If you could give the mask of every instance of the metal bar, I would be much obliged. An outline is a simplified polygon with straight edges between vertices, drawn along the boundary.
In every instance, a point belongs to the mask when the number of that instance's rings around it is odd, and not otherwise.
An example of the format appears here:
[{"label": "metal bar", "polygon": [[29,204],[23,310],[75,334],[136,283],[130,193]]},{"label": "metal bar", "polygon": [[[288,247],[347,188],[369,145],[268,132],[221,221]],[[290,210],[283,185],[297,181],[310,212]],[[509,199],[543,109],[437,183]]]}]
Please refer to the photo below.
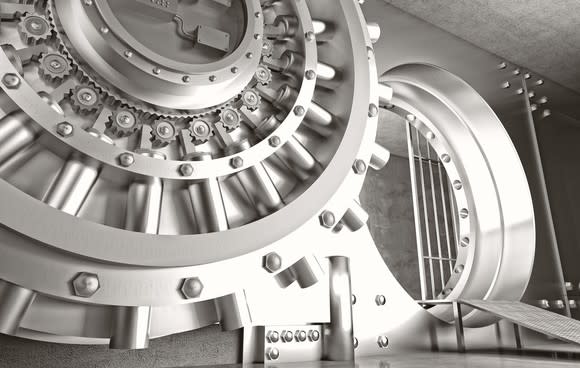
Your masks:
[{"label": "metal bar", "polygon": [[[446,204],[446,199],[443,181],[443,175],[444,169],[440,162],[438,162],[439,181],[441,192],[441,198],[443,213],[445,228],[445,233],[448,256],[450,259],[453,258],[451,253],[450,232],[449,233],[448,215],[447,214],[448,212]],[[450,261],[449,266],[450,272],[453,273],[453,268],[454,266]],[[452,194],[450,191],[449,195],[451,196]]]},{"label": "metal bar", "polygon": [[434,257],[424,256],[424,259],[428,259],[439,260],[452,262],[457,260],[455,258],[439,257]]},{"label": "metal bar", "polygon": [[522,349],[522,345],[520,329],[519,325],[514,323],[513,325],[515,342],[516,346],[516,349],[520,350]]},{"label": "metal bar", "polygon": [[[421,227],[420,206],[419,204],[415,161],[413,159],[409,159],[409,164],[411,181],[413,208],[415,223],[415,228],[417,252],[420,282],[421,288],[421,299],[427,299],[427,287],[425,271],[423,247]],[[409,158],[414,157],[414,150],[410,124],[407,122],[406,127],[407,141]]]},{"label": "metal bar", "polygon": [[[420,177],[422,193],[422,200],[424,216],[428,256],[433,257],[432,253],[430,235],[430,230],[428,218],[428,212],[426,200],[425,177],[422,160],[421,159],[420,166]],[[430,278],[432,294],[432,298],[436,298],[435,284],[433,272],[433,261],[429,259]],[[419,131],[415,129],[417,144],[417,151],[420,157],[422,157],[420,142],[420,138]]]},{"label": "metal bar", "polygon": [[[453,194],[448,197],[449,202],[451,219],[453,231],[454,245],[454,249],[457,254],[457,250],[460,245],[460,234],[458,233],[457,214],[455,202]],[[449,193],[452,193],[453,187],[452,189],[452,185],[449,181],[448,184],[447,182],[448,186]]]},{"label": "metal bar", "polygon": [[352,311],[352,296],[349,258],[340,256],[329,257],[329,275],[330,323],[324,325],[323,354],[325,359],[331,361],[354,361],[354,341]]},{"label": "metal bar", "polygon": [[465,343],[463,323],[462,319],[461,304],[457,301],[453,301],[452,305],[453,307],[454,321],[456,332],[457,346],[458,352],[463,353],[465,352]]},{"label": "metal bar", "polygon": [[[442,256],[441,236],[439,226],[439,218],[437,202],[435,182],[434,178],[433,165],[429,165],[429,176],[431,188],[431,194],[433,206],[433,210],[435,227],[436,238],[437,244],[437,250],[440,259]],[[439,263],[440,279],[442,291],[445,287],[445,281],[443,261],[439,259]],[[429,144],[427,140],[426,141],[427,157],[430,162],[431,160],[431,149]]]}]

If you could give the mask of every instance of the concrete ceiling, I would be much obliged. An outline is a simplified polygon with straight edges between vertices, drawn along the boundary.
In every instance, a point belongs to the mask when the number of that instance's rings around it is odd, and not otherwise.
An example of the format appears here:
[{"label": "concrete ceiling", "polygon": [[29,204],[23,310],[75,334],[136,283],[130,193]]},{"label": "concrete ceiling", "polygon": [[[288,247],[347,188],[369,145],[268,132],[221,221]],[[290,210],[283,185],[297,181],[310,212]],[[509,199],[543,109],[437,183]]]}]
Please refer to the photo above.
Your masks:
[{"label": "concrete ceiling", "polygon": [[539,74],[575,91],[580,92],[580,1],[567,0],[390,0],[384,1],[451,33],[479,47]]}]

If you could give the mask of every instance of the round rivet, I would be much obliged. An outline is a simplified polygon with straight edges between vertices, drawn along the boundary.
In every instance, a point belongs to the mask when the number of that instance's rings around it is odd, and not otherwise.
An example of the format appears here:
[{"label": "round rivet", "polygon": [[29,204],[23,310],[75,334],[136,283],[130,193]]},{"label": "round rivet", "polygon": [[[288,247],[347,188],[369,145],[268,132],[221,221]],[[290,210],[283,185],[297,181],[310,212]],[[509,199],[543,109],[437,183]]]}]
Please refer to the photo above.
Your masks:
[{"label": "round rivet", "polygon": [[375,299],[376,304],[379,306],[384,306],[386,303],[386,297],[383,295],[377,295]]},{"label": "round rivet", "polygon": [[215,82],[217,78],[215,75],[211,75],[209,78],[210,82]]},{"label": "round rivet", "polygon": [[130,58],[133,56],[133,52],[129,50],[126,50],[124,53],[125,57]]},{"label": "round rivet", "polygon": [[188,83],[191,82],[191,77],[186,75],[187,76],[183,76],[182,79],[182,80],[184,83]]},{"label": "round rivet", "polygon": [[309,31],[305,33],[305,39],[310,42],[314,41],[315,40],[315,36],[314,32],[310,31]]},{"label": "round rivet", "polygon": [[7,88],[11,89],[15,89],[19,87],[21,83],[21,80],[19,76],[13,73],[8,73],[3,76],[3,83]]},{"label": "round rivet", "polygon": [[100,32],[104,34],[107,34],[109,32],[109,28],[104,26],[100,28]]},{"label": "round rivet", "polygon": [[307,80],[312,80],[316,78],[316,72],[313,70],[308,70],[305,72],[305,76]]},{"label": "round rivet", "polygon": [[239,72],[239,68],[237,67],[232,67],[231,70],[232,73],[235,74]]},{"label": "round rivet", "polygon": [[444,154],[441,156],[441,160],[445,163],[449,163],[451,160],[450,156],[448,154]]},{"label": "round rivet", "polygon": [[464,265],[460,264],[461,265],[457,265],[454,270],[454,273],[462,273],[464,270]]},{"label": "round rivet", "polygon": [[459,180],[455,180],[453,183],[453,185],[454,189],[459,190],[461,190],[463,187],[463,185],[461,181]]},{"label": "round rivet", "polygon": [[246,58],[251,59],[253,58],[253,54],[252,52],[248,52],[246,55]]},{"label": "round rivet", "polygon": [[385,336],[379,336],[377,339],[377,343],[380,348],[385,348],[388,346],[389,342],[388,338]]},{"label": "round rivet", "polygon": [[72,125],[70,123],[66,122],[62,122],[57,125],[57,132],[60,136],[64,137],[68,137],[72,135],[74,131],[74,129]]},{"label": "round rivet", "polygon": [[119,161],[119,164],[124,167],[128,167],[134,164],[135,160],[133,154],[129,153],[123,153],[118,156]]},{"label": "round rivet", "polygon": [[297,116],[301,116],[305,115],[305,108],[303,106],[299,105],[293,109],[294,114]]},{"label": "round rivet", "polygon": [[378,107],[374,104],[370,104],[369,106],[368,113],[368,117],[373,118],[371,117],[375,117],[378,115],[379,111]]},{"label": "round rivet", "polygon": [[269,138],[269,142],[270,146],[274,147],[278,147],[281,143],[281,139],[277,136],[273,136]]},{"label": "round rivet", "polygon": [[160,74],[160,70],[161,71],[159,67],[156,67],[151,71],[156,75]]}]

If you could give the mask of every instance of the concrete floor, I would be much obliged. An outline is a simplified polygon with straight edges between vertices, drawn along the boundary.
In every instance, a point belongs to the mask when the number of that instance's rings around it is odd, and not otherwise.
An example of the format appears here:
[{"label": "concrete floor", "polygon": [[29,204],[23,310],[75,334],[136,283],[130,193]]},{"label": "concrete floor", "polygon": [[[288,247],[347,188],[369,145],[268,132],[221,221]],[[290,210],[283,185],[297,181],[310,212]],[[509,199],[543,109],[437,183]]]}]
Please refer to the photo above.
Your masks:
[{"label": "concrete floor", "polygon": [[[294,368],[394,368],[505,368],[531,368],[548,367],[553,368],[576,367],[580,367],[580,361],[570,360],[557,360],[547,357],[529,356],[507,355],[503,355],[488,353],[469,353],[465,354],[449,353],[410,353],[390,356],[360,359],[354,363],[334,363],[328,362],[306,363],[300,363],[288,365],[277,365],[276,367],[281,368],[285,367]],[[249,366],[235,365],[229,365],[227,366],[220,366],[226,368],[260,368],[265,365],[253,365]],[[272,364],[266,367],[273,367]]]}]

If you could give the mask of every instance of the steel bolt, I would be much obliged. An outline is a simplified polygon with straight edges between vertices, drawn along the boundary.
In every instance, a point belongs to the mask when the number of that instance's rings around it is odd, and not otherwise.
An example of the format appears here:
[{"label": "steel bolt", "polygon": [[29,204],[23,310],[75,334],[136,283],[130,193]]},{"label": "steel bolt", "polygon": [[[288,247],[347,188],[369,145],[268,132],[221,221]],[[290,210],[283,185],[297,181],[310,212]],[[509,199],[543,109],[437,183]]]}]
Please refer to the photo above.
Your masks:
[{"label": "steel bolt", "polygon": [[68,137],[72,135],[74,131],[74,129],[72,125],[70,123],[66,122],[62,122],[57,125],[57,132],[60,136],[64,137]]},{"label": "steel bolt", "polygon": [[389,342],[388,338],[385,336],[379,336],[377,339],[378,346],[381,348],[385,348],[388,346]]},{"label": "steel bolt", "polygon": [[304,107],[300,105],[297,105],[293,110],[294,114],[297,116],[301,116],[305,115],[306,111]]},{"label": "steel bolt", "polygon": [[276,360],[279,358],[280,354],[279,350],[276,348],[268,348],[266,352],[266,355],[269,360]]},{"label": "steel bolt", "polygon": [[190,164],[183,164],[179,166],[179,171],[182,176],[190,176],[193,174],[194,170],[192,165]]},{"label": "steel bolt", "polygon": [[370,104],[369,106],[368,113],[368,117],[373,118],[371,117],[375,117],[378,115],[379,111],[378,107],[374,104]]},{"label": "steel bolt", "polygon": [[230,165],[235,169],[241,168],[242,167],[244,163],[242,158],[238,156],[236,156],[230,160]]},{"label": "steel bolt", "polygon": [[132,153],[123,153],[118,157],[119,163],[120,165],[124,167],[128,167],[135,163],[135,159]]},{"label": "steel bolt", "polygon": [[272,136],[271,138],[270,136],[269,142],[270,146],[274,147],[278,147],[281,143],[281,139],[277,136]]},{"label": "steel bolt", "polygon": [[268,271],[268,272],[273,273],[277,271],[281,268],[282,264],[282,260],[280,256],[276,253],[274,252],[270,252],[272,253],[269,253],[263,257],[263,268]]},{"label": "steel bolt", "polygon": [[203,289],[203,285],[201,281],[198,277],[193,277],[191,278],[184,279],[180,290],[183,296],[187,299],[198,298],[201,294]]},{"label": "steel bolt", "polygon": [[308,337],[310,341],[315,342],[319,340],[320,336],[320,332],[317,330],[310,330],[308,334]]},{"label": "steel bolt", "polygon": [[320,223],[323,227],[330,228],[331,228],[335,225],[336,221],[336,219],[333,213],[329,211],[324,211],[319,217]]},{"label": "steel bolt", "polygon": [[292,342],[294,337],[294,335],[292,331],[283,331],[282,334],[282,341],[285,342]]},{"label": "steel bolt", "polygon": [[272,343],[277,343],[279,340],[280,336],[278,332],[276,331],[268,331],[267,335],[266,336],[267,340]]},{"label": "steel bolt", "polygon": [[295,333],[295,337],[297,342],[302,342],[306,341],[307,337],[307,335],[306,331],[302,330],[297,330]]},{"label": "steel bolt", "polygon": [[386,303],[386,297],[383,295],[377,295],[375,299],[376,304],[379,306],[384,306]]},{"label": "steel bolt", "polygon": [[354,171],[357,175],[361,175],[365,173],[367,171],[367,167],[366,163],[362,160],[360,159],[356,159],[352,167]]},{"label": "steel bolt", "polygon": [[6,87],[10,89],[15,89],[19,87],[21,83],[21,80],[19,76],[13,73],[8,73],[3,76],[3,82]]},{"label": "steel bolt", "polygon": [[88,298],[92,296],[99,290],[100,286],[99,278],[96,274],[84,272],[81,272],[73,279],[72,284],[74,291],[75,295],[81,297]]}]

